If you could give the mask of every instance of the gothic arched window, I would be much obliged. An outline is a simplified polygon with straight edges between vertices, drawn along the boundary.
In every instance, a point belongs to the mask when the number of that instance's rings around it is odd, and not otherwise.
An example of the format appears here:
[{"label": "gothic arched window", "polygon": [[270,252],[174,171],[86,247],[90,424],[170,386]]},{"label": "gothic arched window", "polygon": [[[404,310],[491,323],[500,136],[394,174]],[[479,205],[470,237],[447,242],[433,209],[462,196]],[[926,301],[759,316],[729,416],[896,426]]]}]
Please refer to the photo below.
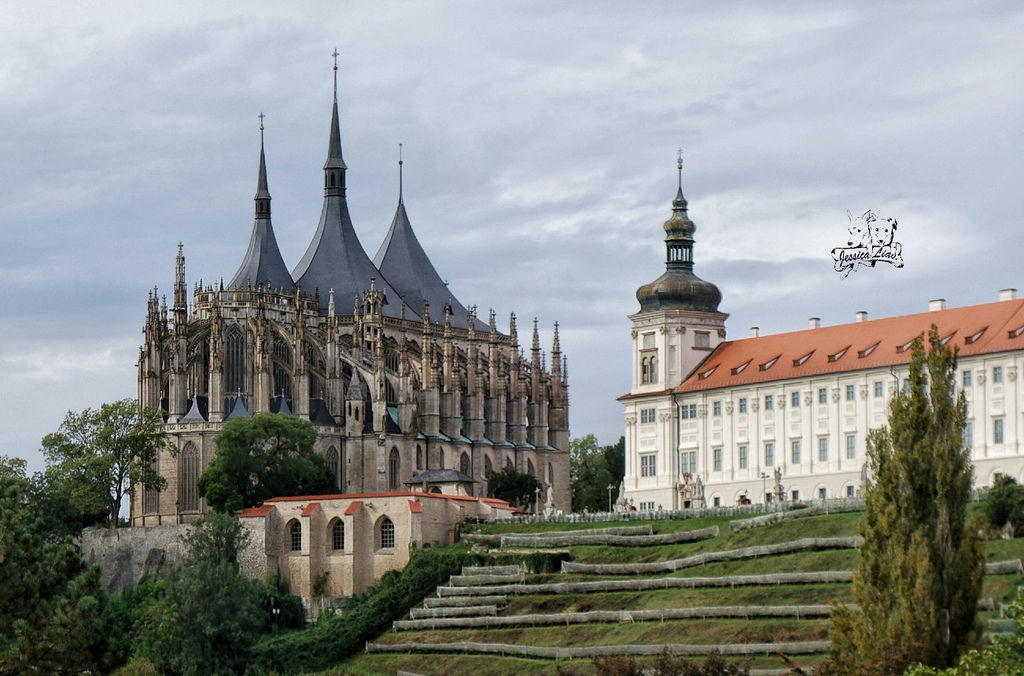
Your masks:
[{"label": "gothic arched window", "polygon": [[377,539],[378,549],[393,549],[395,546],[395,526],[391,519],[386,516],[382,516],[377,531]]},{"label": "gothic arched window", "polygon": [[416,469],[419,470],[423,468],[423,457],[422,448],[418,443],[416,446]]},{"label": "gothic arched window", "polygon": [[200,510],[196,484],[199,474],[199,451],[195,444],[190,441],[185,446],[179,456],[179,462],[178,475],[179,479],[178,494],[178,504],[180,512],[192,512]]},{"label": "gothic arched window", "polygon": [[334,482],[336,487],[341,487],[339,465],[339,458],[337,449],[331,445],[325,455],[325,460],[334,477]]},{"label": "gothic arched window", "polygon": [[246,393],[245,372],[246,361],[245,356],[245,333],[237,326],[232,326],[228,331],[226,337],[225,363],[224,373],[225,377],[224,386],[224,394]]},{"label": "gothic arched window", "polygon": [[493,471],[493,465],[491,460],[489,456],[485,454],[484,459],[484,473],[485,477],[489,476]]},{"label": "gothic arched window", "polygon": [[302,547],[302,528],[301,523],[297,520],[292,520],[288,526],[290,550],[293,551],[301,551]]},{"label": "gothic arched window", "polygon": [[339,519],[334,519],[330,528],[332,547],[334,551],[344,550],[345,546],[345,529],[344,522]]},{"label": "gothic arched window", "polygon": [[390,452],[388,468],[388,476],[389,480],[388,485],[390,490],[398,490],[400,483],[400,456],[397,448],[393,447]]},{"label": "gothic arched window", "polygon": [[[155,488],[145,488],[143,494],[143,514],[153,514],[159,512],[159,490]],[[154,460],[151,464],[151,468],[155,471],[159,471],[158,461]]]},{"label": "gothic arched window", "polygon": [[466,475],[470,475],[470,458],[467,453],[463,452],[460,458],[460,472]]}]

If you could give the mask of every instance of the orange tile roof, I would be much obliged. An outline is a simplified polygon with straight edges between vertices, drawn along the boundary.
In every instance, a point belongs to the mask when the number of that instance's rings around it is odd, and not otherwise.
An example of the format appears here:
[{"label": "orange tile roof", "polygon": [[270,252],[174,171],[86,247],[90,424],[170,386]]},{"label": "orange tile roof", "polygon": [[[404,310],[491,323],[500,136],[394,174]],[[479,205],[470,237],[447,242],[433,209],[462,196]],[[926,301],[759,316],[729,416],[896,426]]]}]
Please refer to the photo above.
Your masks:
[{"label": "orange tile roof", "polygon": [[357,500],[352,502],[347,508],[344,513],[344,515],[351,515],[355,513],[359,509],[363,502]]},{"label": "orange tile roof", "polygon": [[422,505],[418,501],[412,500],[408,501],[411,513],[422,513]]},{"label": "orange tile roof", "polygon": [[279,502],[295,502],[318,501],[342,499],[364,499],[405,497],[418,498],[447,499],[463,501],[479,501],[487,503],[505,503],[505,501],[493,498],[479,498],[471,496],[437,493],[427,493],[420,491],[397,491],[393,492],[379,492],[344,494],[331,494],[296,496],[281,496],[270,498],[265,501],[270,503]]},{"label": "orange tile roof", "polygon": [[319,502],[311,502],[302,510],[301,515],[302,517],[306,517],[310,515],[319,506]]},{"label": "orange tile roof", "polygon": [[259,506],[247,508],[243,510],[239,513],[239,518],[264,517],[272,511],[276,506],[265,503]]},{"label": "orange tile roof", "polygon": [[674,390],[678,393],[684,393],[906,364],[910,361],[909,342],[935,324],[941,337],[958,348],[960,357],[1024,349],[1024,298],[983,304],[723,342]]}]

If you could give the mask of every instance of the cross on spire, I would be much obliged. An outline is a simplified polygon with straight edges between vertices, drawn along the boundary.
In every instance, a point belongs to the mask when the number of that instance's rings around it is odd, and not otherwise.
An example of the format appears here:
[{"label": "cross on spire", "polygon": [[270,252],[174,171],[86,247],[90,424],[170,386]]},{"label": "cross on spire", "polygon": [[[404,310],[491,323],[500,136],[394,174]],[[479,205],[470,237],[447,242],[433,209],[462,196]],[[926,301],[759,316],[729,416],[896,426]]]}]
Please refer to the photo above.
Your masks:
[{"label": "cross on spire", "polygon": [[403,144],[399,143],[399,185],[399,198],[401,202],[403,193],[403,167],[402,150]]},{"label": "cross on spire", "polygon": [[679,187],[681,191],[681,173],[683,162],[682,156],[683,151],[680,145],[677,151],[677,168],[679,176]]},{"label": "cross on spire", "polygon": [[336,47],[332,54],[334,61],[333,72],[334,70],[334,92],[335,100],[337,100],[337,73],[338,69],[337,58],[340,55]]},{"label": "cross on spire", "polygon": [[264,113],[261,111],[258,116],[260,120],[259,128],[261,137],[261,147],[263,143],[263,138],[264,126],[263,121],[265,117]]}]

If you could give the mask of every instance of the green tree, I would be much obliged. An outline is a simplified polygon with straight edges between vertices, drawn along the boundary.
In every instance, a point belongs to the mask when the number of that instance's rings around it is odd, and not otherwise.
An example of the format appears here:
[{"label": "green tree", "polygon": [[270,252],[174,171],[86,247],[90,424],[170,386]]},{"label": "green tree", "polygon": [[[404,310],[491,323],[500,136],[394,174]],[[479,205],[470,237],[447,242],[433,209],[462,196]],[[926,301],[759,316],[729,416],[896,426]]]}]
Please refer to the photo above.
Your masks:
[{"label": "green tree", "polygon": [[507,465],[499,472],[488,472],[487,477],[487,493],[489,497],[505,500],[511,504],[525,511],[535,502],[537,492],[541,487],[540,483],[532,474],[519,472],[511,465]]},{"label": "green tree", "polygon": [[237,418],[225,424],[215,440],[215,456],[198,480],[197,489],[212,509],[221,512],[231,512],[258,505],[270,497],[316,494],[336,491],[334,478],[326,462],[315,451],[316,432],[311,423],[298,417],[264,412],[249,418]]},{"label": "green tree", "polygon": [[67,497],[69,503],[83,516],[105,513],[111,528],[116,527],[123,499],[133,489],[161,489],[167,484],[155,467],[159,451],[167,446],[160,424],[162,420],[159,412],[149,409],[141,409],[134,399],[124,399],[108,404],[102,404],[98,410],[86,409],[79,413],[69,411],[57,432],[46,435],[42,441],[42,450],[48,464],[46,479]]},{"label": "green tree", "polygon": [[976,639],[976,608],[983,572],[983,542],[979,534],[980,516],[969,524],[966,510],[972,483],[972,469],[962,433],[966,412],[965,399],[955,394],[956,354],[943,343],[934,324],[929,332],[927,353],[922,338],[914,340],[909,370],[910,393],[901,392],[890,402],[889,427],[874,431],[869,438],[868,462],[871,479],[865,495],[865,516],[859,528],[863,537],[851,593],[858,611],[834,601],[832,608],[832,647],[824,673],[901,673],[913,661],[936,667],[949,667]]},{"label": "green tree", "polygon": [[1002,475],[997,478],[994,484],[986,494],[983,503],[984,510],[991,526],[998,529],[1010,523],[1016,531],[1024,528],[1024,487],[1020,486],[1012,476]]},{"label": "green tree", "polygon": [[86,568],[79,551],[68,538],[54,543],[45,529],[43,520],[38,517],[28,482],[24,477],[14,472],[0,472],[0,674],[99,672],[106,649],[106,641],[101,619],[106,598],[99,584],[99,567]]},{"label": "green tree", "polygon": [[147,611],[138,628],[139,643],[138,654],[149,659],[161,673],[184,674],[242,673],[251,659],[251,646],[267,623],[267,617],[261,606],[261,584],[246,577],[240,570],[238,562],[239,554],[247,544],[247,534],[239,523],[228,515],[213,513],[196,522],[182,541],[186,553],[180,575],[167,581],[164,596]]},{"label": "green tree", "polygon": [[588,434],[581,438],[570,440],[570,477],[573,510],[577,512],[588,511],[609,511],[608,486],[612,486],[611,493],[612,502],[617,499],[619,486],[624,473],[624,436],[616,444],[601,447],[593,434]]}]

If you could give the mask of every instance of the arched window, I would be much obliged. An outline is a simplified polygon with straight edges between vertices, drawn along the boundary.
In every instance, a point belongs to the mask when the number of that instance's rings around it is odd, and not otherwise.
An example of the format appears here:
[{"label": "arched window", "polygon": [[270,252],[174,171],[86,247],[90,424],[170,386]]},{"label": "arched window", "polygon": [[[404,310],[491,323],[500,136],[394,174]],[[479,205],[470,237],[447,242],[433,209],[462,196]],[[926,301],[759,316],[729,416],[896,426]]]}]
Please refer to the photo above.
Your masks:
[{"label": "arched window", "polygon": [[[159,490],[155,488],[145,488],[143,494],[143,514],[153,514],[159,512]],[[156,472],[159,468],[158,461],[154,460],[150,467]]]},{"label": "arched window", "polygon": [[291,349],[286,340],[277,335],[273,342],[273,366],[272,371],[273,381],[271,394],[284,396],[288,400],[292,400],[292,386],[290,372],[292,366]]},{"label": "arched window", "polygon": [[337,449],[333,446],[330,446],[325,455],[325,460],[334,478],[335,487],[341,487],[340,480],[339,458]]},{"label": "arched window", "polygon": [[650,382],[650,374],[648,358],[644,357],[641,362],[641,383],[646,384]]},{"label": "arched window", "polygon": [[388,471],[389,480],[388,484],[390,490],[397,490],[400,485],[400,455],[397,448],[393,447],[391,450],[389,458]]},{"label": "arched window", "polygon": [[423,468],[423,457],[422,448],[418,443],[416,446],[416,469],[419,470]]},{"label": "arched window", "polygon": [[512,456],[506,456],[505,461],[505,466],[508,467],[513,467],[513,461],[511,457]]},{"label": "arched window", "polygon": [[199,473],[199,454],[198,449],[194,443],[190,441],[185,446],[179,456],[179,464],[178,475],[179,479],[178,492],[178,503],[180,512],[193,512],[199,510],[199,502],[196,487],[196,483]]},{"label": "arched window", "polygon": [[395,546],[395,528],[391,519],[384,515],[379,522],[378,531],[378,549],[393,549]]},{"label": "arched window", "polygon": [[334,519],[332,523],[330,531],[332,545],[332,549],[336,551],[344,550],[345,546],[345,531],[344,522],[339,519]]},{"label": "arched window", "polygon": [[234,394],[246,391],[245,378],[245,333],[237,326],[233,326],[227,331],[224,370],[225,379],[224,384],[224,394]]},{"label": "arched window", "polygon": [[471,470],[470,465],[470,457],[466,452],[462,452],[460,459],[460,472],[466,475],[470,475]]},{"label": "arched window", "polygon": [[649,362],[649,383],[658,383],[657,362],[657,356],[651,356]]},{"label": "arched window", "polygon": [[288,529],[290,541],[290,551],[301,551],[302,547],[302,528],[301,523],[297,520],[292,520],[289,524]]},{"label": "arched window", "polygon": [[532,476],[536,477],[536,473],[534,465],[529,458],[527,461],[527,473]]},{"label": "arched window", "polygon": [[493,471],[493,465],[491,460],[489,456],[485,454],[484,459],[484,473],[485,477],[489,476]]}]

